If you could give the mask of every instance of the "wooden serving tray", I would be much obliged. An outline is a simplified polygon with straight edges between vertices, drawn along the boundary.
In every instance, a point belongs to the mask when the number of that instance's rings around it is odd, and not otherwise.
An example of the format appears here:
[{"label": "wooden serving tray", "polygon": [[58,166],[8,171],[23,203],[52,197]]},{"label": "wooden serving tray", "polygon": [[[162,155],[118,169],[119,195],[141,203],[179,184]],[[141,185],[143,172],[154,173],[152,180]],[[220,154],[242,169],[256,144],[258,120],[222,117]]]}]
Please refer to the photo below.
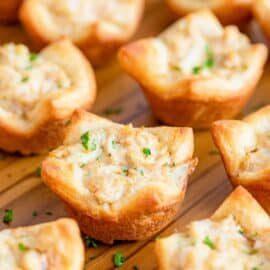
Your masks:
[{"label": "wooden serving tray", "polygon": [[[63,205],[60,201],[42,182],[41,178],[36,175],[36,169],[40,166],[43,156],[22,157],[0,153],[0,215],[4,214],[4,209],[13,209],[14,217],[10,227],[30,225],[53,220],[66,215]],[[196,155],[199,159],[199,165],[191,178],[184,203],[174,220],[158,235],[165,236],[181,229],[192,220],[209,217],[232,189],[229,183],[218,153],[213,144],[209,131],[195,131]],[[159,124],[154,118],[148,105],[137,83],[126,75],[120,68],[117,62],[114,58],[108,65],[96,71],[99,90],[97,99],[93,111],[98,114],[106,116],[115,121],[123,123],[131,122],[136,126],[151,126]],[[127,243],[118,243],[112,246],[108,246],[100,244],[95,248],[88,249],[86,259],[86,270],[102,270],[115,268],[112,259],[117,250],[124,255],[127,260],[120,269],[138,269],[143,270],[156,269],[156,263],[153,248],[154,238],[146,241]],[[157,34],[172,22],[172,16],[166,8],[163,0],[146,0],[147,4],[143,21],[135,38],[153,35]],[[270,65],[267,64],[264,75],[253,97],[243,114],[253,111],[270,102]],[[11,26],[0,26],[0,42],[23,42],[27,43],[27,39],[19,24]],[[245,28],[253,38],[258,39],[262,38],[257,27],[249,23]],[[0,222],[0,229],[4,229],[8,226]],[[103,114],[107,109],[107,115]]]}]

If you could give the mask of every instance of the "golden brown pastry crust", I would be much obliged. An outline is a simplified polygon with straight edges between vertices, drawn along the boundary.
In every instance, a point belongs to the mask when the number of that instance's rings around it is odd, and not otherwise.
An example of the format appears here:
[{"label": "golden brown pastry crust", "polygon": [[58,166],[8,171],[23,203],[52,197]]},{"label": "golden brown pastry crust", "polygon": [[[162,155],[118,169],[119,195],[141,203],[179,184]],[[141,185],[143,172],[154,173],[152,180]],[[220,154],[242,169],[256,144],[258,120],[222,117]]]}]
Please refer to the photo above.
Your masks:
[{"label": "golden brown pastry crust", "polygon": [[[269,216],[251,195],[248,191],[243,188],[244,187],[239,186],[229,195],[221,205],[210,218],[211,221],[218,222],[232,216],[236,222],[240,225],[244,234],[249,235],[253,237],[258,236],[263,237],[266,232],[269,236],[270,226],[270,220]],[[162,238],[155,242],[155,251],[158,264],[160,270],[166,270],[183,269],[181,268],[174,268],[172,262],[176,260],[175,253],[176,248],[179,253],[179,245],[176,239],[176,243],[173,237],[177,237],[177,233],[168,237]],[[201,232],[203,233],[203,229]],[[211,259],[209,256],[209,260]]]},{"label": "golden brown pastry crust", "polygon": [[[113,244],[114,240],[126,240],[130,241],[135,240],[144,240],[150,237],[156,233],[162,228],[166,226],[175,216],[179,209],[183,201],[186,190],[186,186],[182,191],[178,201],[171,205],[150,211],[147,214],[143,213],[129,213],[120,217],[117,221],[92,218],[91,216],[82,214],[78,210],[71,207],[67,205],[66,208],[71,217],[75,219],[80,225],[81,230],[86,234],[92,236],[96,239],[108,244]],[[146,199],[144,197],[145,203],[148,203]]]},{"label": "golden brown pastry crust", "polygon": [[253,1],[251,0],[229,0],[231,1],[217,0],[204,1],[198,0],[193,1],[187,0],[166,0],[167,4],[173,12],[179,16],[183,16],[196,11],[203,8],[208,8],[212,10],[222,23],[227,24],[236,24],[246,20],[251,17],[251,13]]},{"label": "golden brown pastry crust", "polygon": [[[232,118],[240,112],[250,97],[263,71],[263,67],[267,57],[267,50],[264,44],[251,45],[244,35],[240,34],[235,27],[222,28],[214,16],[209,11],[205,10],[191,14],[180,20],[166,30],[158,38],[148,38],[136,41],[121,48],[119,52],[119,60],[122,67],[141,84],[155,115],[164,122],[171,125],[190,126],[197,128],[209,127],[214,120]],[[193,64],[193,70],[189,68],[194,58],[191,54],[200,56],[200,50],[204,50],[204,45],[195,50],[195,45],[207,42],[214,48],[213,53],[214,66],[209,69],[205,68],[201,73],[208,72],[208,74],[197,74],[193,71],[197,66]],[[235,67],[229,66],[235,64],[234,60],[247,62],[241,66]],[[231,44],[242,44],[243,48],[230,49]],[[223,76],[223,72],[233,72],[229,75]],[[208,37],[210,30],[213,35],[212,39]],[[209,27],[205,38],[203,33]],[[218,53],[228,51],[224,56]],[[201,42],[200,35],[206,39]],[[246,56],[240,55],[245,50]],[[223,40],[221,46],[218,39]],[[186,54],[180,52],[187,50]],[[182,66],[177,66],[178,61]],[[182,29],[186,29],[187,35]]]},{"label": "golden brown pastry crust", "polygon": [[253,4],[253,12],[255,17],[263,31],[267,38],[270,39],[270,27],[269,23],[270,9],[270,4],[268,0],[255,0]]},{"label": "golden brown pastry crust", "polygon": [[[0,255],[0,268],[3,269],[14,269],[15,264],[19,269],[40,269],[44,267],[44,264],[47,270],[82,270],[84,267],[84,248],[80,233],[79,228],[75,221],[71,219],[63,218],[56,221],[27,227],[21,227],[13,229],[4,230],[0,232],[0,244],[1,248]],[[7,262],[14,263],[7,268]]]},{"label": "golden brown pastry crust", "polygon": [[0,21],[3,22],[13,22],[17,20],[18,15],[18,11],[22,0],[3,0],[5,1],[0,1]]},{"label": "golden brown pastry crust", "polygon": [[266,210],[270,213],[270,169],[268,166],[267,155],[268,147],[267,143],[268,129],[270,118],[270,106],[266,106],[244,118],[242,121],[238,120],[223,120],[214,122],[212,126],[212,134],[215,143],[219,149],[228,175],[234,187],[235,186],[242,185],[255,197]]},{"label": "golden brown pastry crust", "polygon": [[[111,8],[110,12],[111,16],[118,11],[114,10],[118,5],[129,6],[125,11],[123,8],[123,14],[120,15],[122,19],[125,18],[124,26],[122,28],[115,23],[113,19],[100,17],[102,13],[94,8],[96,4],[98,7],[98,2],[92,2],[93,8],[90,12],[99,12],[94,21],[88,25],[88,30],[82,30],[82,34],[66,34],[62,31],[64,26],[57,25],[54,21],[53,13],[48,6],[53,4],[48,0],[25,0],[20,10],[20,18],[35,48],[39,49],[52,42],[64,37],[70,38],[85,54],[89,59],[93,65],[97,66],[107,61],[109,56],[121,45],[130,39],[130,38],[135,32],[138,26],[142,16],[144,7],[144,0],[132,0],[118,1],[112,0],[111,6],[115,5],[115,7],[109,7],[109,5],[105,3],[106,7]],[[56,3],[60,5],[64,3]],[[81,13],[76,16],[81,16]]]},{"label": "golden brown pastry crust", "polygon": [[[169,133],[179,147],[184,147],[178,152],[182,152],[181,158],[182,163],[185,167],[183,174],[177,181],[181,181],[181,185],[174,188],[173,193],[169,192],[165,195],[156,184],[146,183],[143,189],[136,191],[130,195],[129,192],[122,198],[120,203],[119,199],[114,203],[108,211],[103,204],[96,206],[96,203],[92,202],[93,198],[78,189],[80,180],[76,182],[70,171],[65,166],[65,161],[56,159],[57,151],[51,153],[45,160],[42,165],[42,176],[45,183],[57,194],[62,198],[67,206],[68,211],[78,222],[83,232],[93,237],[106,243],[113,243],[114,240],[139,240],[148,238],[170,222],[180,206],[184,196],[187,184],[188,175],[192,173],[197,163],[197,159],[192,159],[193,146],[192,131],[188,128],[170,128],[164,127],[159,131],[155,131],[156,133],[160,132]],[[72,118],[72,122],[69,126],[65,137],[64,148],[60,148],[66,153],[65,146],[72,145],[80,139],[80,130],[85,130],[86,126],[93,129],[101,127],[117,128],[124,128],[124,132],[129,132],[130,127],[125,127],[88,113],[82,112],[76,112]],[[146,171],[142,178],[136,177],[135,183],[142,181],[147,173]],[[87,187],[91,187],[91,182],[88,181]],[[117,193],[118,190],[110,191]],[[142,131],[138,129],[138,134]],[[109,180],[106,185],[110,185]],[[71,150],[74,156],[74,150]]]},{"label": "golden brown pastry crust", "polygon": [[58,146],[62,142],[63,136],[63,129],[65,125],[70,118],[75,109],[80,108],[90,108],[96,96],[96,85],[93,71],[87,60],[78,49],[74,47],[70,41],[64,40],[52,44],[44,49],[41,53],[42,56],[62,68],[66,73],[73,85],[66,88],[46,95],[46,97],[41,96],[39,100],[32,110],[29,118],[25,119],[15,113],[11,113],[0,107],[0,147],[6,151],[11,152],[19,152],[23,154],[39,153],[43,153]]}]

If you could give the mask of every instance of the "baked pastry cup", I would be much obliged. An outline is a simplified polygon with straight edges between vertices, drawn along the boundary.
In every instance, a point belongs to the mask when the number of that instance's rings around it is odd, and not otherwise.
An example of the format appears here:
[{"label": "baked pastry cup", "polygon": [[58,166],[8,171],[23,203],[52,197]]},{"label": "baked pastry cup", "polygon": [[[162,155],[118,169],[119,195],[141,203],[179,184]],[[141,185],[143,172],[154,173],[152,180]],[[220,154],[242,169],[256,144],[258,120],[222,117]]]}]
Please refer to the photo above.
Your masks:
[{"label": "baked pastry cup", "polygon": [[246,21],[250,16],[251,18],[252,4],[257,1],[249,0],[232,0],[228,1],[220,0],[208,0],[204,1],[198,0],[166,0],[167,4],[172,11],[177,15],[182,16],[186,15],[192,12],[195,12],[201,9],[211,9],[223,24],[237,24],[241,22]]},{"label": "baked pastry cup", "polygon": [[72,219],[65,218],[52,222],[26,227],[22,227],[14,229],[8,229],[0,232],[0,270],[13,270],[17,269],[32,270],[39,270],[43,269],[52,270],[83,270],[84,264],[84,249],[78,226]]},{"label": "baked pastry cup", "polygon": [[96,91],[96,84],[92,68],[87,60],[76,47],[74,47],[70,41],[63,40],[52,44],[42,50],[40,54],[30,53],[27,47],[23,45],[7,44],[0,47],[0,144],[0,148],[9,152],[13,152],[17,151],[23,154],[38,153],[42,153],[56,147],[62,142],[63,132],[63,128],[70,117],[76,108],[89,108],[95,99]]},{"label": "baked pastry cup", "polygon": [[171,221],[179,208],[184,197],[188,179],[188,175],[192,173],[197,163],[197,159],[193,159],[193,133],[191,128],[158,127],[152,128],[135,128],[130,125],[121,125],[83,111],[76,111],[71,123],[67,128],[64,144],[49,154],[42,164],[42,177],[45,183],[57,194],[63,199],[71,216],[77,220],[82,231],[86,234],[105,243],[111,243],[115,240],[141,240],[150,237]]},{"label": "baked pastry cup", "polygon": [[256,270],[266,270],[270,269],[270,252],[269,248],[270,238],[270,219],[268,215],[248,192],[243,187],[239,187],[229,195],[229,196],[217,210],[209,219],[191,222],[188,227],[184,232],[176,233],[168,237],[159,240],[155,242],[155,249],[160,270],[200,270],[198,269],[209,270],[249,269]]},{"label": "baked pastry cup", "polygon": [[90,60],[92,64],[99,65],[106,61],[111,54],[122,44],[129,40],[136,30],[142,16],[144,5],[144,0],[113,0],[109,1],[103,0],[79,0],[71,2],[64,0],[25,0],[20,10],[20,18],[33,44],[37,49],[57,40],[62,37],[66,37],[70,39],[83,50]]},{"label": "baked pastry cup", "polygon": [[250,115],[241,120],[224,120],[213,123],[212,129],[212,133],[215,143],[219,149],[228,175],[231,181],[234,186],[243,185],[261,204],[270,214],[270,157],[269,153],[270,143],[269,131],[270,123],[270,106],[267,106]]},{"label": "baked pastry cup", "polygon": [[156,117],[168,124],[180,126],[191,126],[197,128],[209,127],[214,120],[227,118],[231,118],[238,114],[247,102],[253,92],[258,81],[261,76],[267,57],[267,49],[265,45],[261,44],[252,45],[247,36],[239,32],[237,26],[222,27],[214,15],[209,10],[203,10],[186,16],[175,23],[157,37],[153,38],[146,38],[132,43],[121,48],[119,52],[119,60],[122,67],[141,84]]},{"label": "baked pastry cup", "polygon": [[267,0],[255,0],[253,6],[253,12],[256,19],[263,31],[267,38],[270,39],[270,27],[269,23],[270,9],[270,2]]},{"label": "baked pastry cup", "polygon": [[3,0],[5,1],[0,1],[0,22],[13,22],[17,20],[18,16],[18,10],[22,2],[22,0]]}]

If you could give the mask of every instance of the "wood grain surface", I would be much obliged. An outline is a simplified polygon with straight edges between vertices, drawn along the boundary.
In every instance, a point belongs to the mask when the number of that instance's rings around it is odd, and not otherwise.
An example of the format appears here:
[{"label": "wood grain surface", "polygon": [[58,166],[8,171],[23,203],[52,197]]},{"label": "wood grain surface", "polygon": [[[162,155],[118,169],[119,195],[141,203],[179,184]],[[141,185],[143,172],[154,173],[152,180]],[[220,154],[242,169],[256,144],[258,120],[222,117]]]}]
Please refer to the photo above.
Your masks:
[{"label": "wood grain surface", "polygon": [[[63,205],[57,197],[42,183],[42,179],[36,175],[36,171],[44,157],[38,156],[24,157],[0,153],[0,215],[3,215],[5,209],[12,209],[14,213],[14,219],[10,227],[30,225],[57,219],[66,215]],[[209,130],[195,131],[195,141],[196,149],[195,154],[199,159],[199,165],[191,178],[183,206],[173,221],[159,234],[161,237],[182,229],[189,221],[210,216],[232,189],[229,183],[219,156],[213,144]],[[119,66],[115,58],[96,72],[99,90],[97,100],[92,112],[108,117],[116,122],[127,123],[131,122],[136,126],[151,126],[160,124],[154,118],[138,84],[124,73]],[[112,246],[107,246],[99,244],[97,248],[91,248],[87,250],[86,263],[86,270],[97,270],[113,269],[114,265],[112,259],[115,252],[120,251],[127,258],[121,269],[137,269],[141,270],[156,269],[156,263],[153,251],[154,238],[146,241],[127,243],[118,243]],[[134,39],[157,34],[173,21],[172,16],[164,4],[164,0],[148,0],[143,20]],[[269,102],[270,98],[270,65],[267,64],[265,72],[255,93],[243,114],[253,111]],[[27,38],[19,24],[11,26],[0,26],[0,42],[22,42],[27,43]],[[242,27],[255,41],[262,38],[257,25],[252,22]],[[103,113],[108,108],[115,109],[119,113],[108,116]],[[1,222],[0,229],[4,229],[8,227]]]}]

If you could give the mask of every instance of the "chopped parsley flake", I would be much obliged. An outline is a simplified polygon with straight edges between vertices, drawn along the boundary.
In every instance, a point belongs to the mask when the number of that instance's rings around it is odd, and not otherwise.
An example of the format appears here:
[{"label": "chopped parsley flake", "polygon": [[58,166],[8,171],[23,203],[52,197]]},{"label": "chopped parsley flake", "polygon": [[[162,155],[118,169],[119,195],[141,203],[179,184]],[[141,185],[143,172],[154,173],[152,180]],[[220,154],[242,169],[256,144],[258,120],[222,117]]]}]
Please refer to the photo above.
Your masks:
[{"label": "chopped parsley flake", "polygon": [[253,267],[252,270],[260,270],[260,268],[258,267]]},{"label": "chopped parsley flake", "polygon": [[208,68],[212,68],[214,64],[213,58],[207,58],[204,64],[205,67]]},{"label": "chopped parsley flake", "polygon": [[6,209],[3,217],[3,223],[9,225],[13,220],[13,211],[9,209]]},{"label": "chopped parsley flake", "polygon": [[32,214],[33,217],[37,217],[38,214],[37,211],[33,211]]},{"label": "chopped parsley flake", "polygon": [[90,260],[93,260],[98,257],[94,255],[94,256],[89,257]]},{"label": "chopped parsley flake", "polygon": [[97,241],[88,236],[85,236],[84,239],[85,246],[88,248],[92,248],[90,247],[97,248],[98,246],[98,245]]},{"label": "chopped parsley flake", "polygon": [[31,53],[29,57],[30,62],[33,62],[37,60],[38,56],[38,54],[36,53]]},{"label": "chopped parsley flake", "polygon": [[96,150],[97,146],[95,142],[92,142],[90,145],[90,136],[89,131],[85,132],[81,137],[81,142],[83,146],[86,150],[90,150],[89,149],[93,151]]},{"label": "chopped parsley flake", "polygon": [[50,211],[46,211],[45,214],[49,216],[52,216],[54,214]]},{"label": "chopped parsley flake", "polygon": [[19,243],[18,245],[18,249],[21,251],[25,251],[26,249],[25,245],[23,243]]},{"label": "chopped parsley flake", "polygon": [[24,76],[23,78],[22,76],[21,82],[24,83],[28,81],[29,79],[29,77],[28,76]]},{"label": "chopped parsley flake", "polygon": [[193,74],[198,75],[200,72],[202,68],[199,66],[195,66],[192,70]]},{"label": "chopped parsley flake", "polygon": [[143,148],[143,153],[145,156],[146,157],[150,156],[151,154],[151,149],[149,148]]},{"label": "chopped parsley flake", "polygon": [[95,142],[92,142],[91,145],[90,149],[93,151],[96,150],[97,146]]},{"label": "chopped parsley flake", "polygon": [[122,167],[122,172],[127,176],[129,171],[128,168],[124,167],[123,169]]},{"label": "chopped parsley flake", "polygon": [[124,110],[120,107],[116,107],[114,108],[108,108],[103,111],[103,114],[108,115],[112,115],[119,114]]},{"label": "chopped parsley flake", "polygon": [[201,70],[205,68],[209,69],[213,67],[214,65],[214,60],[213,55],[210,49],[209,45],[206,45],[205,49],[206,53],[206,58],[202,65],[200,66],[195,66],[192,70],[193,74],[198,75],[201,71]]},{"label": "chopped parsley flake", "polygon": [[243,235],[244,233],[244,229],[240,228],[238,231],[239,233]]},{"label": "chopped parsley flake", "polygon": [[209,237],[210,236],[206,236],[203,241],[203,243],[209,247],[210,249],[214,250],[215,248],[214,244],[213,243]]},{"label": "chopped parsley flake", "polygon": [[114,139],[112,142],[112,148],[115,149],[116,149],[116,145],[118,144]]},{"label": "chopped parsley flake", "polygon": [[209,45],[206,45],[206,46],[205,50],[207,55],[207,59],[205,61],[203,65],[206,68],[212,68],[214,64],[213,54],[212,53],[209,47]]},{"label": "chopped parsley flake", "polygon": [[90,139],[89,132],[85,132],[81,137],[81,142],[84,148],[87,150],[89,149],[89,143]]},{"label": "chopped parsley flake", "polygon": [[37,168],[35,173],[37,177],[41,177],[41,167],[39,167]]},{"label": "chopped parsley flake", "polygon": [[144,172],[143,169],[138,170],[140,171],[141,176],[144,176]]},{"label": "chopped parsley flake", "polygon": [[133,270],[139,270],[139,267],[137,266],[133,266]]},{"label": "chopped parsley flake", "polygon": [[161,239],[161,235],[160,237],[159,235],[155,237],[155,241],[156,241]]},{"label": "chopped parsley flake", "polygon": [[117,252],[114,254],[113,261],[115,266],[118,267],[122,266],[123,265],[125,261],[125,257],[123,256],[121,252]]}]

